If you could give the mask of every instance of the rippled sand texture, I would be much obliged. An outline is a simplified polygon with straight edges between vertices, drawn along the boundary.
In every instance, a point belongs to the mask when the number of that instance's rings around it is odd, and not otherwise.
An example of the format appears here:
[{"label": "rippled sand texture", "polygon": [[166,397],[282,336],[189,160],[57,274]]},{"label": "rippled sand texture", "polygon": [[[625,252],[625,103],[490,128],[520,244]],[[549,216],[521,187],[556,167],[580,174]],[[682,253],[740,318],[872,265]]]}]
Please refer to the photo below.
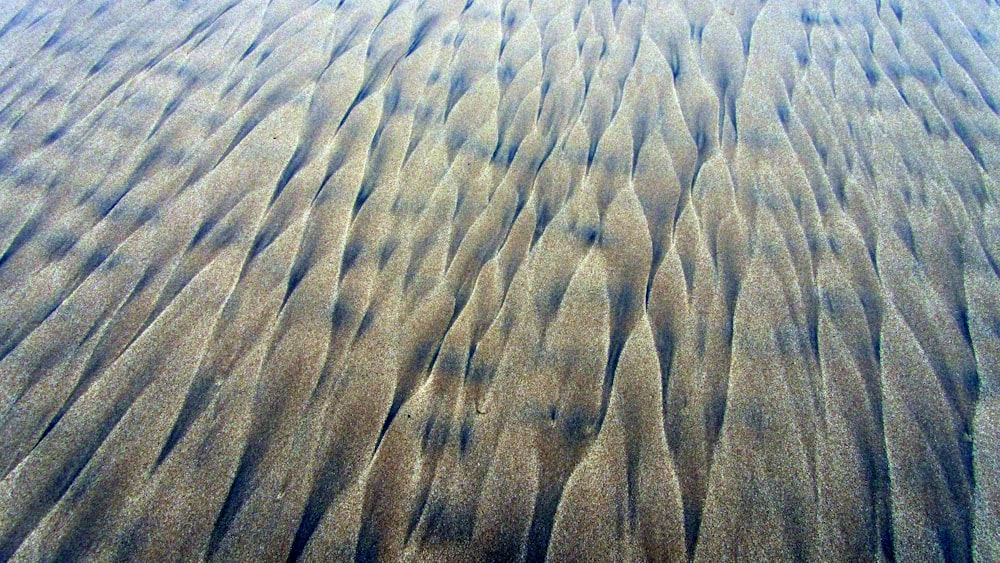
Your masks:
[{"label": "rippled sand texture", "polygon": [[1000,557],[1000,6],[980,1],[603,1],[211,1],[0,2],[0,296],[0,560],[99,559],[336,560],[805,559],[995,560]]}]

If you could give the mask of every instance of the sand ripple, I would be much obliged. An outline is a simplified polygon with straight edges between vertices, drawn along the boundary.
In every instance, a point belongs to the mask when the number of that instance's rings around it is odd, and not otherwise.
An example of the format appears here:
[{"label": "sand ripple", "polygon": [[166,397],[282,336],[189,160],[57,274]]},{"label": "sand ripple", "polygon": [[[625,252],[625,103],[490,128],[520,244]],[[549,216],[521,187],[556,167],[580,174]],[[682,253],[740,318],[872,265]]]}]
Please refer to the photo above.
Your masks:
[{"label": "sand ripple", "polygon": [[994,3],[965,0],[808,1],[432,0],[14,1],[0,5],[0,560],[375,560],[967,560],[1000,560],[1000,10]]}]

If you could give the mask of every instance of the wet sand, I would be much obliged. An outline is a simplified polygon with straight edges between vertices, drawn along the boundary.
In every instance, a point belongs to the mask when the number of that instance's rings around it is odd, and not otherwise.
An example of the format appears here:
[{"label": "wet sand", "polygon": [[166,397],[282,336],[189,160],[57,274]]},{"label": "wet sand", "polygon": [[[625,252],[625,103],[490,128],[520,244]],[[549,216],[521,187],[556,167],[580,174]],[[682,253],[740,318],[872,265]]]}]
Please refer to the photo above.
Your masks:
[{"label": "wet sand", "polygon": [[227,1],[17,1],[0,5],[0,560],[699,560],[998,560],[1000,551],[1000,6],[971,0],[781,1]]}]

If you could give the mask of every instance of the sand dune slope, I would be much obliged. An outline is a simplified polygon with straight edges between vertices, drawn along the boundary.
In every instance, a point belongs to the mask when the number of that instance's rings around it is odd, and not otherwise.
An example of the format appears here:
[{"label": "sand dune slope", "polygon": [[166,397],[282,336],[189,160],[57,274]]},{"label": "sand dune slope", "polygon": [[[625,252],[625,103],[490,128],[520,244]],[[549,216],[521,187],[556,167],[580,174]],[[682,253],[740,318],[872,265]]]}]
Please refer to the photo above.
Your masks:
[{"label": "sand dune slope", "polygon": [[714,0],[338,0],[109,1],[11,0],[0,7],[0,561],[109,560],[698,560],[998,560],[1000,549],[1000,5],[974,0]]}]

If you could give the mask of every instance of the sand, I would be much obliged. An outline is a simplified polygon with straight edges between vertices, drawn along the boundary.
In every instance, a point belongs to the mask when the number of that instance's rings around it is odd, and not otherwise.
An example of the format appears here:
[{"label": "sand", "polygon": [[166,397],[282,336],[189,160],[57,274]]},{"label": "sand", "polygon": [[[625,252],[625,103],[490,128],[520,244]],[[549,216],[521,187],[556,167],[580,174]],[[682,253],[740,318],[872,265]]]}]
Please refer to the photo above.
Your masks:
[{"label": "sand", "polygon": [[897,560],[1000,560],[1000,5],[974,0],[757,1],[357,0],[93,1],[9,0],[0,11],[0,560],[468,560]]}]

